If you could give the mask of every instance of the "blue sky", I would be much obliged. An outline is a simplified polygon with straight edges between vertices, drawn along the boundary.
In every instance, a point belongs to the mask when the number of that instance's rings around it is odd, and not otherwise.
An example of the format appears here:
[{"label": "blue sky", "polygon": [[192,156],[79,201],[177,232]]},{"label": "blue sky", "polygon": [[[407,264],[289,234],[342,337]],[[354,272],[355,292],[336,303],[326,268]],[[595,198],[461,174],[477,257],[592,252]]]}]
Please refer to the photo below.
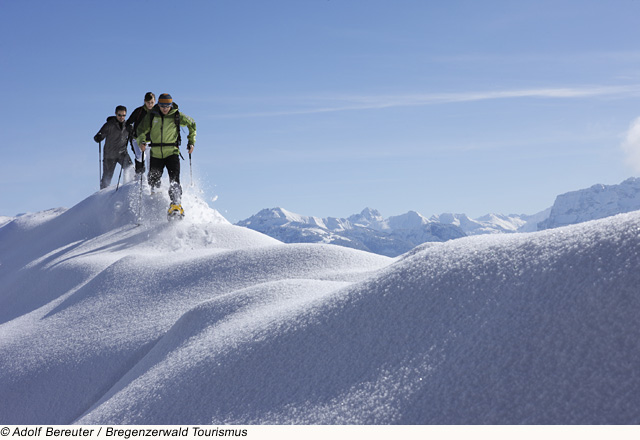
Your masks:
[{"label": "blue sky", "polygon": [[[0,115],[3,159],[0,163],[2,216],[75,205],[98,189],[98,145],[91,139],[119,103],[131,110],[142,104],[144,92],[171,93],[183,112],[197,120],[198,135],[193,158],[194,174],[211,204],[233,223],[266,208],[279,206],[304,215],[344,217],[368,207],[377,208],[386,217],[414,210],[426,216],[448,212],[480,216],[489,212],[533,214],[552,205],[556,195],[600,183],[615,184],[640,172],[622,145],[634,120],[640,116],[640,1],[542,0],[505,1],[350,0],[72,1],[0,0],[0,76],[3,99]],[[183,182],[188,182],[188,162],[183,162]]]}]

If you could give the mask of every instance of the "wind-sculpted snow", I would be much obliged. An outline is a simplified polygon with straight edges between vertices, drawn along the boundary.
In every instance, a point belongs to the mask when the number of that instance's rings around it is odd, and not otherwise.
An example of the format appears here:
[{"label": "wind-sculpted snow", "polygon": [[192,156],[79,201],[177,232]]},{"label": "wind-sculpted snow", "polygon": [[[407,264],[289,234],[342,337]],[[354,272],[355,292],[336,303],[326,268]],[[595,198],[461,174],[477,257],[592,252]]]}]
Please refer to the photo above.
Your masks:
[{"label": "wind-sculpted snow", "polygon": [[[71,423],[99,399],[160,340],[183,315],[204,302],[250,287],[293,280],[330,286],[350,284],[392,261],[387,258],[332,246],[286,245],[249,229],[231,225],[214,211],[201,205],[198,196],[186,194],[184,206],[189,216],[184,221],[168,223],[164,209],[167,200],[146,198],[144,208],[150,215],[144,217],[141,226],[136,226],[137,208],[127,202],[137,195],[135,185],[122,187],[116,195],[112,188],[96,194],[71,209],[23,216],[0,228],[0,239],[3,243],[0,270],[0,396],[0,421],[8,423]],[[112,214],[113,204],[120,206],[122,218]]]},{"label": "wind-sculpted snow", "polygon": [[84,238],[65,223],[91,219],[90,207],[99,216],[105,195],[100,192],[74,208],[38,221],[6,224],[0,231],[2,243],[23,242],[22,250],[2,247],[0,316],[0,423],[162,424],[335,423],[470,424],[635,424],[640,422],[640,324],[637,318],[640,308],[640,212],[538,233],[466,237],[444,243],[428,243],[396,259],[332,245],[310,244],[285,245],[248,229],[230,225],[209,208],[179,224],[149,221],[136,228],[134,217],[96,228]]}]

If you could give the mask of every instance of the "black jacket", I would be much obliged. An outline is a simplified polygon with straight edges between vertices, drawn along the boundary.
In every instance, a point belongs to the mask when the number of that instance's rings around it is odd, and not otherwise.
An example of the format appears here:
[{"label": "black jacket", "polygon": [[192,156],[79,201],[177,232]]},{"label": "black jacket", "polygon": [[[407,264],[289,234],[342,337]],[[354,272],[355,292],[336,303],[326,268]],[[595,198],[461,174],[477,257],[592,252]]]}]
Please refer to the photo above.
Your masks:
[{"label": "black jacket", "polygon": [[126,123],[120,123],[115,116],[110,116],[100,130],[94,137],[95,142],[99,142],[106,139],[104,146],[104,159],[116,159],[126,154],[127,145],[129,136],[129,132],[127,129]]},{"label": "black jacket", "polygon": [[140,123],[148,113],[147,107],[143,105],[139,107],[134,110],[126,121],[126,124],[133,138],[137,137],[136,129]]}]

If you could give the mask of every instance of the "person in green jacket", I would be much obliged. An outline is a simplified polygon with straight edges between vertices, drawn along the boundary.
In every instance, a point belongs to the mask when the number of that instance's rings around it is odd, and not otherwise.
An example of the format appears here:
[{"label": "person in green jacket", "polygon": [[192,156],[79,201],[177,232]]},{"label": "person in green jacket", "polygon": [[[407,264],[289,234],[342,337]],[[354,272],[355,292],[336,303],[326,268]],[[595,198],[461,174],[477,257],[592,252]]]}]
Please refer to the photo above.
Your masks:
[{"label": "person in green jacket", "polygon": [[169,194],[171,202],[168,212],[169,216],[184,216],[184,211],[181,205],[182,188],[180,182],[180,126],[185,126],[189,129],[187,148],[189,155],[193,152],[196,135],[196,124],[192,118],[178,111],[178,105],[174,103],[170,94],[165,93],[158,96],[158,103],[149,111],[148,116],[144,118],[138,127],[136,141],[144,153],[148,144],[151,148],[151,153],[148,177],[148,183],[153,191],[160,187],[160,182],[165,167],[170,178]]}]

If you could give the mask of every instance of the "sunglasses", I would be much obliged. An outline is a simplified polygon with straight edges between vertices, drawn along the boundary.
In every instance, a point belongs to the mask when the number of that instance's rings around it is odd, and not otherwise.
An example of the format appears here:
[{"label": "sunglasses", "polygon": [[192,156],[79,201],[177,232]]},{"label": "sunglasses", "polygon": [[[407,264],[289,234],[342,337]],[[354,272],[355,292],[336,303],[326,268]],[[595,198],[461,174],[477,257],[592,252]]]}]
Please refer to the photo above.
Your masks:
[{"label": "sunglasses", "polygon": [[119,117],[126,117],[126,114],[115,114]]},{"label": "sunglasses", "polygon": [[168,107],[170,107],[173,105],[171,104],[157,104],[161,107],[166,107],[164,108]]}]

